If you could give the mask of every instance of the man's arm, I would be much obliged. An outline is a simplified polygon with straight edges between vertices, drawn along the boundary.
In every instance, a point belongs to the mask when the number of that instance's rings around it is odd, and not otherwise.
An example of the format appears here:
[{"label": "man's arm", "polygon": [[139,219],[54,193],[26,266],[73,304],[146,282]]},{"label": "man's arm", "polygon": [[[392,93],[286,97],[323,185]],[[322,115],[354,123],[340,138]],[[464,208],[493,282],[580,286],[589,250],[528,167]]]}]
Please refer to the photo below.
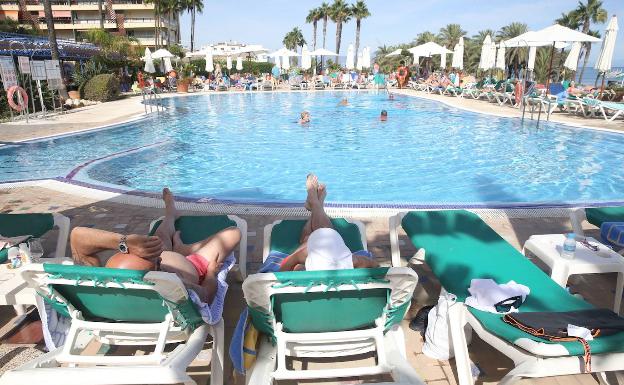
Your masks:
[{"label": "man's arm", "polygon": [[[94,266],[100,266],[99,260],[96,256],[97,253],[107,250],[118,250],[119,245],[122,235],[117,233],[97,229],[82,227],[77,227],[72,230],[70,239],[72,254],[75,261],[79,264]],[[128,247],[128,252],[143,258],[153,258],[157,257],[162,253],[163,249],[162,241],[158,237],[152,236],[145,236],[132,234],[127,236],[126,242]]]}]

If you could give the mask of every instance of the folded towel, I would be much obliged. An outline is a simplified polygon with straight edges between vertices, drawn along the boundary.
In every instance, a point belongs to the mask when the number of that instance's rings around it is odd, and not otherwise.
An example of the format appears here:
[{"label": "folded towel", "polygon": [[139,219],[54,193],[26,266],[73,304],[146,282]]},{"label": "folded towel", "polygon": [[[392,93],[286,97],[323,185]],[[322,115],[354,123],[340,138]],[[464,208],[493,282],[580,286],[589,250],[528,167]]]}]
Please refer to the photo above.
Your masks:
[{"label": "folded towel", "polygon": [[189,289],[188,292],[191,299],[197,307],[204,321],[211,325],[218,323],[222,316],[226,294],[229,286],[226,281],[229,270],[232,268],[236,261],[233,253],[225,259],[221,269],[217,275],[217,293],[212,303],[208,304],[201,301],[198,295],[194,291]]}]

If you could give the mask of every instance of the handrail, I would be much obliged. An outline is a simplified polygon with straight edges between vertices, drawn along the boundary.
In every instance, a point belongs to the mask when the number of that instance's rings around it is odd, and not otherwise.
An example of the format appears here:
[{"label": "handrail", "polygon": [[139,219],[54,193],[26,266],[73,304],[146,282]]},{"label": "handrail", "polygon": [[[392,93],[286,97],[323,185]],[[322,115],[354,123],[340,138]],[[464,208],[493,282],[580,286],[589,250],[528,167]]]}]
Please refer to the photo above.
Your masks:
[{"label": "handrail", "polygon": [[152,88],[142,88],[142,94],[143,102],[145,110],[145,114],[148,114],[148,104],[150,109],[149,113],[153,113],[153,107],[156,106],[156,113],[160,113],[161,110],[164,111],[164,107],[162,104],[162,97]]}]

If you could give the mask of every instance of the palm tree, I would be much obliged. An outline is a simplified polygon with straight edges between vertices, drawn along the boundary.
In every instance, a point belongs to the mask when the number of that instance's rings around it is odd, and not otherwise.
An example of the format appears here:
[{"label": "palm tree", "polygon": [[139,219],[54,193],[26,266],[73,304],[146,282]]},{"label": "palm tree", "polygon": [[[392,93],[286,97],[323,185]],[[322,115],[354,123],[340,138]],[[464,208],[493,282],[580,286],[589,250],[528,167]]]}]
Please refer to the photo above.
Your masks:
[{"label": "palm tree", "polygon": [[314,8],[309,11],[309,12],[306,18],[306,23],[311,23],[313,26],[313,50],[316,50],[317,34],[317,26],[318,22],[322,17],[321,11],[320,8]]},{"label": "palm tree", "polygon": [[415,45],[420,45],[425,43],[430,42],[436,41],[437,38],[435,34],[429,31],[425,31],[420,33],[419,33],[412,43]]},{"label": "palm tree", "polygon": [[462,30],[461,26],[458,24],[449,24],[445,27],[441,28],[438,35],[438,39],[440,43],[449,49],[453,49],[455,45],[459,43],[460,38],[466,35],[466,31]]},{"label": "palm tree", "polygon": [[[562,13],[560,17],[554,21],[558,24],[577,31],[580,27],[580,21],[575,13],[572,11],[567,13]],[[560,67],[563,67],[565,59],[564,52],[565,48],[561,48],[560,52],[561,58]]]},{"label": "palm tree", "polygon": [[360,40],[361,20],[370,16],[371,14],[367,7],[365,2],[363,0],[359,0],[351,6],[351,12],[352,16],[356,19],[356,32],[355,53],[359,52]]},{"label": "palm tree", "polygon": [[[603,23],[607,21],[607,11],[602,6],[602,0],[587,0],[586,5],[580,1],[576,9],[572,11],[573,15],[582,23],[582,33],[588,34],[590,31],[591,22],[596,23]],[[584,43],[584,61],[578,79],[580,83],[586,66],[588,61],[591,49],[591,43]]]},{"label": "palm tree", "polygon": [[303,34],[300,28],[296,27],[286,34],[282,41],[284,45],[287,49],[294,50],[296,51],[297,47],[302,47],[306,42],[304,38]]},{"label": "palm tree", "polygon": [[[51,0],[44,0],[44,10],[48,32],[48,36],[51,53],[51,60],[59,60],[59,54],[54,24],[52,8],[51,4]],[[68,94],[64,84],[61,80],[59,87],[59,93],[62,99],[68,99]]]},{"label": "palm tree", "polygon": [[330,9],[330,17],[332,21],[336,23],[336,53],[339,54],[340,50],[342,30],[343,23],[345,23],[349,21],[352,15],[351,12],[351,7],[343,0],[335,0]]},{"label": "palm tree", "polygon": [[195,20],[196,12],[203,13],[203,0],[184,0],[186,9],[191,15],[191,38],[190,49],[192,53],[194,50],[195,26]]},{"label": "palm tree", "polygon": [[163,0],[144,0],[144,3],[149,4],[154,4],[154,17],[155,21],[154,28],[154,45],[157,50],[159,48],[160,26],[160,17],[162,5]]},{"label": "palm tree", "polygon": [[[528,31],[528,27],[525,23],[513,22],[505,26],[496,34],[497,39],[501,41],[510,39],[520,35]],[[520,58],[527,57],[528,53],[526,48],[511,48],[506,51],[505,58],[508,67],[512,66],[514,72],[514,76],[518,79],[519,75]]]},{"label": "palm tree", "polygon": [[100,29],[104,29],[104,23],[105,17],[103,11],[103,0],[98,0],[98,10],[100,18]]}]

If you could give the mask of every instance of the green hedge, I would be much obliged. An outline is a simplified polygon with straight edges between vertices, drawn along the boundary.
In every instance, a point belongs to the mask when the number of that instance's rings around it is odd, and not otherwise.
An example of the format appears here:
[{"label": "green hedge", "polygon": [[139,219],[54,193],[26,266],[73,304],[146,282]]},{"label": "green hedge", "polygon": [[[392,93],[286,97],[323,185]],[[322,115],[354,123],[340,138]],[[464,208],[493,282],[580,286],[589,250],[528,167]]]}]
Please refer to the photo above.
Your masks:
[{"label": "green hedge", "polygon": [[[243,70],[241,71],[236,70],[236,61],[234,58],[233,63],[233,68],[229,72],[226,68],[226,61],[216,60],[214,63],[215,67],[217,63],[221,65],[222,71],[224,73],[251,73],[255,75],[259,75],[265,73],[270,73],[272,68],[273,68],[274,64],[269,62],[258,62],[243,60]],[[190,64],[192,65],[194,73],[201,76],[206,76],[209,74],[205,70],[205,59],[193,59]]]},{"label": "green hedge", "polygon": [[111,74],[101,74],[95,76],[86,83],[84,87],[84,99],[95,101],[105,102],[115,100],[118,98],[120,90],[120,86],[118,78]]}]

